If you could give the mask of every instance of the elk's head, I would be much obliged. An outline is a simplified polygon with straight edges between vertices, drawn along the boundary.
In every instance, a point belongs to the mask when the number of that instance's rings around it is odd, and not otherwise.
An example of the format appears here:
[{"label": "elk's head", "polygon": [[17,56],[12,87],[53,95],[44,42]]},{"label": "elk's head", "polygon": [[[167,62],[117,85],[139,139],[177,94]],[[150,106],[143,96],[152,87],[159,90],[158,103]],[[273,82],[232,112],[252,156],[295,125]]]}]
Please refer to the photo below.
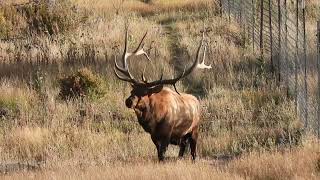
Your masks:
[{"label": "elk's head", "polygon": [[162,89],[164,85],[174,85],[175,91],[179,94],[176,87],[177,82],[191,73],[197,68],[204,69],[209,69],[212,67],[204,64],[206,46],[204,46],[203,59],[201,63],[199,63],[199,58],[200,50],[203,45],[204,37],[204,33],[203,33],[201,42],[197,50],[197,54],[193,63],[188,69],[184,68],[184,71],[177,77],[170,79],[163,79],[163,73],[158,81],[147,82],[143,72],[141,76],[141,80],[136,80],[131,74],[128,66],[127,59],[131,56],[135,56],[144,55],[147,59],[151,61],[150,58],[143,48],[143,42],[147,34],[145,33],[138,46],[133,52],[128,52],[128,31],[126,26],[125,33],[125,42],[124,51],[122,55],[122,67],[118,65],[116,58],[115,59],[115,63],[114,72],[117,78],[123,81],[129,82],[132,87],[131,95],[126,99],[125,103],[128,108],[139,109],[147,102],[149,96],[155,93],[159,93]]}]

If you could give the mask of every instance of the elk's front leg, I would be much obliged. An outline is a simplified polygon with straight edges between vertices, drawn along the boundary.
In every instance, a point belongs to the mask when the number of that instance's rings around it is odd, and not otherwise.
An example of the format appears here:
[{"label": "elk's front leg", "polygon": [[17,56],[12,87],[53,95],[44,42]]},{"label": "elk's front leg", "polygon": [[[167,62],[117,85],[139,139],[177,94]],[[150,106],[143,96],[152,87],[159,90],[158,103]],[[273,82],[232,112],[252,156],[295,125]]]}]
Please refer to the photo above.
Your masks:
[{"label": "elk's front leg", "polygon": [[165,140],[165,142],[161,142],[160,145],[158,152],[158,159],[159,161],[163,161],[164,159],[164,155],[167,149],[168,144]]},{"label": "elk's front leg", "polygon": [[157,150],[158,158],[159,161],[163,161],[164,159],[164,155],[166,151],[167,147],[169,143],[168,142],[170,141],[166,140],[159,140],[154,137],[152,137],[152,140],[155,145]]}]

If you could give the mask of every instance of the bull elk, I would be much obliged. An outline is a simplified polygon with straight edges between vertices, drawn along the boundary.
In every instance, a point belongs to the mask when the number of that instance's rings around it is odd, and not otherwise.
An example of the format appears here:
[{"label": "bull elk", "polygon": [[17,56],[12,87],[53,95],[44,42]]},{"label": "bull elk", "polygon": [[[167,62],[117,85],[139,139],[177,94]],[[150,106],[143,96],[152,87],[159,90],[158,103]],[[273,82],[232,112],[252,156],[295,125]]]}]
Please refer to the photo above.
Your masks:
[{"label": "bull elk", "polygon": [[[178,77],[171,79],[163,79],[163,73],[160,79],[152,82],[147,82],[145,79],[144,74],[142,74],[142,80],[136,80],[131,74],[126,60],[131,56],[143,55],[150,60],[149,56],[143,48],[143,42],[147,34],[144,35],[135,51],[131,53],[127,51],[128,47],[128,31],[126,27],[124,51],[122,57],[122,67],[118,65],[116,58],[115,59],[115,63],[114,72],[118,79],[130,83],[132,87],[131,95],[126,99],[125,103],[127,107],[133,109],[137,117],[139,123],[146,132],[150,133],[152,140],[156,147],[159,161],[164,161],[164,154],[169,144],[180,145],[179,157],[183,157],[187,145],[190,144],[191,154],[193,161],[196,157],[196,149],[200,119],[200,104],[196,97],[192,95],[178,92],[176,88],[176,83],[183,78],[193,72],[196,68],[203,69],[212,67],[204,64],[204,58],[200,64],[199,61],[199,56],[202,45],[206,48],[203,43],[204,39],[204,34],[203,34],[195,59],[190,68],[184,70]],[[175,91],[163,86],[166,85],[174,85]],[[205,57],[205,50],[202,56]]]}]

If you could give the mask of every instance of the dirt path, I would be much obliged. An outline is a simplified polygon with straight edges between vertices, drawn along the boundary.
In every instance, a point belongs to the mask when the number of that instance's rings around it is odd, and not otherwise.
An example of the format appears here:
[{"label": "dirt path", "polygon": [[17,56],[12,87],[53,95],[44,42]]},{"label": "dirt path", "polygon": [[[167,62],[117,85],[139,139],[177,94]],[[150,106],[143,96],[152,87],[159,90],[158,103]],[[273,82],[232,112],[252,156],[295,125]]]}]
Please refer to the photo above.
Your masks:
[{"label": "dirt path", "polygon": [[[184,68],[186,67],[186,68],[190,67],[194,57],[194,54],[189,54],[186,47],[182,45],[181,40],[182,38],[178,28],[176,26],[177,23],[183,19],[179,19],[171,18],[169,17],[159,22],[159,23],[163,28],[168,38],[168,43],[170,50],[170,63],[174,68],[175,74],[176,76],[183,72]],[[189,93],[198,96],[199,98],[203,97],[206,93],[205,89],[196,82],[195,81],[192,75],[185,77],[181,82],[186,88],[186,93]]]},{"label": "dirt path", "polygon": [[184,63],[185,65],[187,58],[188,60],[188,53],[186,50],[186,48],[183,48],[180,42],[181,38],[177,28],[176,25],[177,20],[172,18],[168,18],[164,20],[163,20],[160,22],[159,23],[163,28],[165,32],[168,36],[168,42],[170,50],[170,58],[171,56],[170,63],[173,65],[175,73],[178,74],[183,71]]}]

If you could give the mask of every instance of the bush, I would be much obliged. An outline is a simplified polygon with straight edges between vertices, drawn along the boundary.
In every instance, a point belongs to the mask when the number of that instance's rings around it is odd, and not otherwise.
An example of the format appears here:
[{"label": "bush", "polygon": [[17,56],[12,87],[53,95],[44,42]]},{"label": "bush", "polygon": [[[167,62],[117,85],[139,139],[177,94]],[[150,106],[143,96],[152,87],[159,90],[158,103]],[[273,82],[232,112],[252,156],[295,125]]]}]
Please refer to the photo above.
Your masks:
[{"label": "bush", "polygon": [[20,112],[19,107],[17,102],[13,100],[4,99],[0,99],[0,119],[3,118],[13,118],[17,116],[18,116],[19,112]]},{"label": "bush", "polygon": [[53,4],[48,4],[46,1],[42,1],[38,4],[26,5],[23,9],[29,25],[33,31],[34,29],[37,33],[46,32],[50,34],[50,35],[59,33],[60,32],[64,32],[72,29],[78,26],[80,22],[87,18],[79,16],[79,12],[77,12],[77,8],[68,0],[58,0]]},{"label": "bush", "polygon": [[29,89],[19,87],[15,87],[10,84],[9,84],[4,83],[0,84],[0,119],[15,119],[20,117],[26,114],[24,113],[30,112],[31,107],[34,107],[37,100],[33,91]]},{"label": "bush", "polygon": [[60,87],[60,91],[59,95],[62,99],[66,100],[72,98],[84,98],[86,97],[92,100],[93,99],[97,99],[103,97],[105,93],[105,88],[102,79],[96,75],[93,74],[90,70],[86,68],[83,68],[79,70],[75,74],[62,78],[61,77],[59,81]]},{"label": "bush", "polygon": [[21,34],[27,26],[26,27],[26,22],[24,18],[20,15],[15,7],[7,5],[0,5],[0,38],[8,38],[15,37]]},{"label": "bush", "polygon": [[74,29],[79,26],[79,24],[87,19],[86,13],[80,13],[76,6],[69,0],[56,0],[55,3],[49,3],[45,0],[42,0],[38,3],[29,3],[17,5],[4,5],[0,6],[0,38],[14,38],[20,36],[23,34],[39,34],[43,33],[47,34],[52,35],[65,32]]}]

